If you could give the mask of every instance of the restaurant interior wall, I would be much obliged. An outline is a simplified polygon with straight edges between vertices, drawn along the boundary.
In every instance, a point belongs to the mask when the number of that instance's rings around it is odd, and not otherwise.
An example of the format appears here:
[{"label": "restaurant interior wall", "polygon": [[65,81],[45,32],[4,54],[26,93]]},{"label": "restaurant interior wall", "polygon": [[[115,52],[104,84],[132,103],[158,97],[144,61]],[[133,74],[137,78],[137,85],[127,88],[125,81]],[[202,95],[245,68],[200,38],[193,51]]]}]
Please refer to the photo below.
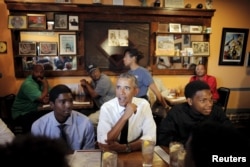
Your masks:
[{"label": "restaurant interior wall", "polygon": [[[210,37],[210,55],[208,63],[208,74],[216,76],[218,87],[222,86],[231,88],[231,93],[228,105],[228,112],[237,112],[246,111],[250,112],[250,104],[248,99],[250,96],[250,68],[245,66],[222,66],[218,64],[220,49],[222,30],[224,27],[235,28],[245,28],[250,29],[249,15],[250,5],[250,0],[244,0],[239,1],[231,0],[220,0],[218,1],[213,1],[213,6],[216,10],[215,14],[212,19],[212,33]],[[4,96],[11,93],[16,93],[24,79],[15,78],[14,71],[14,65],[12,55],[12,46],[11,42],[10,31],[7,27],[8,11],[4,2],[4,0],[0,0],[0,15],[2,16],[0,22],[0,41],[7,41],[7,54],[0,54],[0,72],[3,76],[0,80],[0,96]],[[189,81],[190,75],[157,75],[156,77],[161,79],[167,88],[184,88],[185,84]],[[49,82],[51,86],[61,83],[79,83],[79,80],[85,77],[89,77],[84,76],[82,77],[61,77],[49,78]],[[124,0],[124,5],[131,6],[140,6],[140,0]],[[205,0],[184,0],[185,4],[190,3],[194,9],[198,3],[205,3]],[[78,3],[91,4],[93,0],[72,0],[73,3]],[[25,0],[32,2],[54,2],[54,0]],[[102,5],[112,5],[112,0],[102,0]],[[248,39],[246,50],[247,56],[250,51],[250,36]],[[152,7],[154,0],[148,0],[147,5]],[[113,75],[112,79],[115,83],[115,78]]]}]

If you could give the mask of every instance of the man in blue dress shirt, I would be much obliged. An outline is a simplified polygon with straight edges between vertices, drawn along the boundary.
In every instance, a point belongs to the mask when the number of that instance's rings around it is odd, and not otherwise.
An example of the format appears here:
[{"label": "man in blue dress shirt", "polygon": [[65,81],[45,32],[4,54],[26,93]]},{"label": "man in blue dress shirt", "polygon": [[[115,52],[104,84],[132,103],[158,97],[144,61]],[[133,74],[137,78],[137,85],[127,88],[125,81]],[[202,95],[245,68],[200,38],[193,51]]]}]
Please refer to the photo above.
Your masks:
[{"label": "man in blue dress shirt", "polygon": [[[50,105],[54,111],[47,114],[35,121],[32,125],[31,131],[33,135],[39,135],[46,136],[52,138],[62,138],[66,136],[66,141],[71,150],[91,149],[95,149],[95,135],[93,126],[90,120],[84,115],[76,111],[72,110],[73,102],[73,98],[71,90],[67,86],[63,85],[58,85],[51,89],[49,96]],[[59,128],[63,125],[63,131]]]}]

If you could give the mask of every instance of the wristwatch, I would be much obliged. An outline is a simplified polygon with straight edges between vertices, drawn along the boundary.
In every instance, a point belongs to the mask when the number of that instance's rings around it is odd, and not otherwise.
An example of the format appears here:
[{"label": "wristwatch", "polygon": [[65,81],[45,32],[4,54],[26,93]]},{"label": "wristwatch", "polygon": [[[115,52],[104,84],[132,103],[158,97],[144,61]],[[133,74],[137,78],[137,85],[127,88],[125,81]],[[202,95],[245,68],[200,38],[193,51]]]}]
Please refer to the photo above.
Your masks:
[{"label": "wristwatch", "polygon": [[126,144],[126,148],[125,152],[130,153],[132,151],[130,145],[131,144]]}]

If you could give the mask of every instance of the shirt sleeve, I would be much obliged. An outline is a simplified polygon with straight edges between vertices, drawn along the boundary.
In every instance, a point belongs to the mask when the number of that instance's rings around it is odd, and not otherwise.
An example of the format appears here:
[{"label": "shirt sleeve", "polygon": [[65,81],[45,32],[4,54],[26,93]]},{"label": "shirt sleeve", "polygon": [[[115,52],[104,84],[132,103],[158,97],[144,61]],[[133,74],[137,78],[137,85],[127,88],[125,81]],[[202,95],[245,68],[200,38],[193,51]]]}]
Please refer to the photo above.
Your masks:
[{"label": "shirt sleeve", "polygon": [[39,85],[31,82],[29,81],[27,82],[23,85],[23,86],[22,90],[28,98],[29,100],[34,101],[38,99],[41,95],[42,93],[40,89],[39,90]]},{"label": "shirt sleeve", "polygon": [[6,144],[4,143],[10,142],[14,139],[14,135],[4,122],[0,119],[0,144]]},{"label": "shirt sleeve", "polygon": [[219,99],[219,95],[217,91],[217,85],[216,78],[211,76],[208,76],[207,81],[207,82],[210,87],[211,91],[213,95],[213,99],[218,100]]},{"label": "shirt sleeve", "polygon": [[101,143],[106,144],[105,140],[107,140],[107,135],[110,130],[112,127],[111,119],[109,119],[109,116],[108,107],[107,107],[103,105],[100,110],[99,120],[97,128],[97,141]]},{"label": "shirt sleeve", "polygon": [[95,137],[94,128],[91,122],[89,121],[86,126],[85,129],[86,127],[86,135],[85,135],[86,137],[84,141],[83,140],[84,144],[82,148],[83,149],[94,149],[95,147]]}]

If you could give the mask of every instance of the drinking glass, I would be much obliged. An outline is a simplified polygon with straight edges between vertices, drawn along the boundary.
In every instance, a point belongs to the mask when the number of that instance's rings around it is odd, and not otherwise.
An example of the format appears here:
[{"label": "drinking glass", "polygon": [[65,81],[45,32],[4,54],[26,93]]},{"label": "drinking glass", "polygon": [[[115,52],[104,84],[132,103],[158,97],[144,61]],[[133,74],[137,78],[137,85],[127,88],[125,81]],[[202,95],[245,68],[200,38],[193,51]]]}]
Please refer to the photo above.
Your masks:
[{"label": "drinking glass", "polygon": [[117,153],[113,151],[105,151],[102,156],[102,167],[117,167]]},{"label": "drinking glass", "polygon": [[[170,142],[169,147],[170,164],[171,167],[179,167],[178,158],[178,156],[180,156],[180,160],[182,155],[183,158],[183,154],[180,154],[183,152],[184,148],[183,144],[179,142],[177,142],[173,141],[175,142]],[[184,162],[184,159],[183,160]]]},{"label": "drinking glass", "polygon": [[143,163],[143,167],[152,167],[153,162],[154,152],[155,142],[148,140],[142,140],[142,151]]}]

